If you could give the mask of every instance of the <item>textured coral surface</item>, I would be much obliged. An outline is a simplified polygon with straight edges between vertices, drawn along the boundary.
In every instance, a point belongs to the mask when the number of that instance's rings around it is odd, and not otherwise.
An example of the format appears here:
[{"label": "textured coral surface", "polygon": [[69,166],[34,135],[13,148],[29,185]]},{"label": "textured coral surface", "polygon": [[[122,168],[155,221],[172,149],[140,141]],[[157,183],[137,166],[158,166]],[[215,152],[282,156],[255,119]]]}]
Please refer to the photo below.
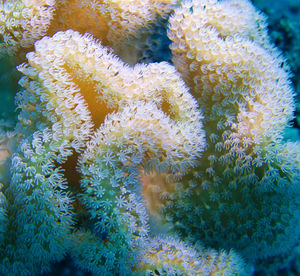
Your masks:
[{"label": "textured coral surface", "polygon": [[0,275],[7,275],[206,275],[276,275],[281,271],[298,272],[300,220],[300,144],[286,139],[285,134],[294,118],[295,106],[290,66],[283,55],[274,45],[268,34],[266,17],[247,0],[194,0],[186,1],[164,0],[43,0],[1,0],[0,5],[0,34],[1,92],[2,100],[0,114]]}]

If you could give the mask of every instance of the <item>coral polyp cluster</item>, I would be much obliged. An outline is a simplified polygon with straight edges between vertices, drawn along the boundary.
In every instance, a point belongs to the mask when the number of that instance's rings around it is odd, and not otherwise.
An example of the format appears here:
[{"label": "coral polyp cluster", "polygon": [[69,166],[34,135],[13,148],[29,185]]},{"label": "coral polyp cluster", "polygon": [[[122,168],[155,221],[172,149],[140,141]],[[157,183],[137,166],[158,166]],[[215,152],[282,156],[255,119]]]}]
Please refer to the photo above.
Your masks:
[{"label": "coral polyp cluster", "polygon": [[[33,266],[38,271],[47,270],[47,264],[62,257],[68,248],[77,243],[73,238],[93,229],[95,242],[99,245],[97,266],[92,271],[122,271],[125,275],[136,265],[148,235],[148,217],[142,197],[139,175],[140,170],[163,172],[180,175],[189,167],[193,166],[202,149],[204,136],[201,126],[201,117],[196,104],[172,66],[165,63],[129,68],[89,36],[84,36],[72,31],[58,33],[51,38],[44,38],[35,45],[36,51],[27,55],[28,64],[23,64],[17,68],[24,74],[19,83],[24,89],[15,96],[20,110],[15,138],[17,144],[11,159],[11,180],[6,193],[8,200],[14,203],[6,209],[7,217],[6,231],[12,233],[3,237],[2,263],[1,270],[5,275],[22,271],[27,275]],[[95,125],[101,126],[89,143],[79,162],[81,173],[83,177],[79,187],[68,188],[61,164],[66,163],[69,156],[73,155],[73,150],[79,152],[88,140]],[[81,226],[82,230],[71,233],[76,211],[85,217],[89,214],[90,218]],[[74,210],[70,190],[78,195],[79,210]],[[91,100],[96,101],[98,109],[91,115],[87,105],[93,105]],[[95,257],[90,256],[85,262],[86,266]],[[82,241],[88,247],[91,237]],[[18,263],[18,268],[10,267],[10,263]],[[18,251],[19,244],[23,244],[23,249]],[[80,256],[78,263],[83,262]],[[13,217],[20,218],[16,222]],[[105,236],[105,242],[100,238]]]},{"label": "coral polyp cluster", "polygon": [[92,1],[74,0],[69,0],[65,1],[59,1],[57,5],[55,17],[51,26],[54,32],[58,30],[74,29],[83,33],[88,32],[101,39],[102,43],[120,44],[129,37],[136,34],[140,30],[142,26],[146,26],[156,21],[157,17],[166,17],[176,2],[177,1],[171,0],[159,1],[155,0],[137,1],[131,1],[121,0],[117,1],[111,0],[96,0]]},{"label": "coral polyp cluster", "polygon": [[[143,268],[147,273],[144,275],[153,275],[153,270],[158,275],[246,275],[244,268],[245,265],[240,258],[233,250],[228,253],[223,251],[217,252],[213,250],[204,251],[198,244],[193,248],[189,248],[181,241],[173,237],[171,238],[167,236],[159,236],[151,239],[142,264]],[[198,252],[204,252],[201,254]]]},{"label": "coral polyp cluster", "polygon": [[28,1],[18,0],[10,1],[12,0],[2,0],[0,3],[0,56],[5,54],[14,55],[19,51],[21,47],[27,48],[33,46],[34,42],[42,37],[48,29],[51,20],[53,16],[55,0],[32,0]]},{"label": "coral polyp cluster", "polygon": [[[0,275],[36,275],[50,271],[51,263],[57,263],[68,255],[77,269],[98,275],[250,275],[256,270],[273,273],[287,265],[289,252],[296,252],[300,230],[299,143],[282,141],[283,133],[293,118],[294,107],[289,68],[281,54],[269,41],[264,16],[246,0],[138,1],[74,0],[54,1],[1,1],[1,55],[26,54],[26,61],[16,67],[22,75],[19,81],[20,90],[16,95],[17,121],[12,131],[0,126]],[[164,57],[154,49],[162,49],[171,44],[164,62],[152,62]],[[140,59],[148,63],[137,63]],[[33,45],[33,51],[27,52]]]},{"label": "coral polyp cluster", "polygon": [[[289,73],[283,59],[267,40],[263,17],[246,1],[191,1],[182,5],[170,19],[169,37],[172,41],[171,47],[175,66],[182,75],[202,109],[204,116],[203,121],[207,139],[207,146],[200,161],[201,165],[194,170],[192,174],[181,181],[178,190],[166,200],[164,213],[174,224],[176,230],[184,236],[204,241],[210,246],[230,249],[234,248],[240,252],[248,259],[262,258],[283,253],[296,244],[299,226],[299,144],[287,143],[282,142],[283,130],[293,115],[294,106],[292,102],[293,92],[288,79]],[[182,215],[188,210],[189,216]]]},{"label": "coral polyp cluster", "polygon": [[[155,0],[133,1],[122,0],[118,1],[112,0],[94,0],[90,1],[82,0],[65,0],[61,1],[51,0],[38,1],[34,0],[6,0],[0,2],[0,56],[7,54],[12,55],[23,53],[24,49],[30,49],[36,41],[45,35],[53,35],[58,31],[62,31],[70,29],[78,31],[83,34],[87,32],[93,35],[95,38],[100,39],[102,44],[113,47],[118,54],[129,60],[135,61],[139,55],[138,45],[145,42],[140,40],[140,35],[144,33],[148,36],[151,32],[151,28],[155,25],[157,20],[166,19],[176,4],[177,0]],[[128,47],[134,47],[137,53],[132,52]]]}]

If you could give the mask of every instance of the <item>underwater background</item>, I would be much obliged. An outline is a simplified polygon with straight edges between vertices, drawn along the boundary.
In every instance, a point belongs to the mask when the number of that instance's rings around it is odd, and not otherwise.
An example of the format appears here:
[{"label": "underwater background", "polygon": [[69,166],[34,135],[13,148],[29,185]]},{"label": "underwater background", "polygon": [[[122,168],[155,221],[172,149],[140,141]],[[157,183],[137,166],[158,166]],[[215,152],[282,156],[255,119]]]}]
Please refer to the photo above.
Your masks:
[{"label": "underwater background", "polygon": [[[295,118],[292,123],[292,127],[286,130],[284,139],[288,141],[300,141],[300,0],[252,0],[253,5],[267,14],[269,27],[268,28],[270,37],[273,42],[282,52],[291,68],[292,75],[291,80],[296,93],[296,109]],[[8,131],[12,131],[17,121],[16,105],[14,100],[16,93],[20,88],[17,83],[21,75],[15,68],[16,59],[24,61],[24,57],[6,57],[0,58],[0,130],[4,132]],[[159,43],[151,43],[151,37],[149,41],[138,60],[145,63],[166,61],[171,63],[171,52],[169,46],[171,42],[168,38],[164,20],[156,26],[158,32],[153,32],[153,41],[159,41]],[[69,276],[93,275],[89,272],[83,271],[74,265],[70,257],[68,255],[62,262],[51,264],[51,271],[39,275],[41,276],[60,275]],[[300,275],[300,246],[294,258],[289,261],[287,267],[283,268],[276,272],[276,275],[285,276]],[[256,271],[253,275],[266,275],[266,274]]]}]

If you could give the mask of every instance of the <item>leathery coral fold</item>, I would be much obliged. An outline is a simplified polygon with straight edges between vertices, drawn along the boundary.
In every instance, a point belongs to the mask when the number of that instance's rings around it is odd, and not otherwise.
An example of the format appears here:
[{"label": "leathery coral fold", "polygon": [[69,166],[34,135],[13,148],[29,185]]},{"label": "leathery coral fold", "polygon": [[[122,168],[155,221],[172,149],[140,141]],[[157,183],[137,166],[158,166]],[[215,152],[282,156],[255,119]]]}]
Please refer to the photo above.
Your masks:
[{"label": "leathery coral fold", "polygon": [[264,17],[254,9],[248,1],[185,1],[171,18],[168,35],[172,42],[171,46],[174,64],[188,85],[203,111],[207,146],[200,161],[201,165],[179,183],[178,188],[166,201],[162,211],[182,236],[204,241],[205,245],[227,249],[234,248],[250,262],[285,253],[297,244],[299,232],[299,143],[282,142],[283,131],[293,116],[294,107],[293,100],[293,91],[288,80],[289,72],[284,60],[268,40],[265,28]]},{"label": "leathery coral fold", "polygon": [[[158,173],[167,173],[175,178],[181,177],[187,170],[195,165],[203,148],[202,114],[197,110],[197,105],[173,67],[165,63],[146,65],[137,65],[134,69],[126,66],[88,35],[82,37],[78,32],[68,31],[58,33],[51,38],[45,38],[35,44],[36,52],[27,54],[28,64],[22,64],[18,68],[25,76],[19,81],[23,89],[16,97],[20,111],[15,138],[16,147],[11,157],[11,180],[6,189],[8,204],[6,211],[8,223],[7,231],[11,235],[5,235],[1,241],[3,247],[1,271],[5,274],[28,274],[40,271],[47,271],[49,263],[60,259],[69,251],[79,266],[84,262],[84,268],[101,275],[113,273],[128,275],[135,272],[140,273],[139,264],[147,247],[149,236],[148,218],[139,174],[154,171]],[[79,159],[80,172],[82,176],[79,187],[74,179],[65,178],[63,166],[73,154],[73,149],[79,153],[89,139],[95,125],[101,126],[87,144],[86,149]],[[91,239],[89,235],[93,236],[96,255],[83,256],[77,252],[78,242],[74,237],[80,237],[87,249]],[[93,105],[95,101],[101,107],[100,111]]]},{"label": "leathery coral fold", "polygon": [[[138,1],[74,0],[54,1],[0,1],[0,55],[24,53],[34,44],[34,50],[26,54],[27,62],[16,67],[22,74],[19,84],[21,88],[15,99],[18,111],[18,121],[12,134],[0,130],[0,275],[36,275],[49,271],[51,264],[62,260],[67,254],[79,269],[97,275],[251,275],[256,269],[270,274],[286,265],[288,252],[294,252],[298,242],[300,228],[299,143],[284,142],[282,136],[294,113],[293,91],[289,81],[289,68],[281,54],[268,39],[266,18],[246,0]],[[143,55],[143,49],[153,38],[164,47],[170,42],[173,65],[167,62],[151,63],[151,58],[145,60],[150,64],[136,63]],[[157,39],[155,32],[158,28],[164,29]]]},{"label": "leathery coral fold", "polygon": [[[141,1],[113,0],[62,0],[58,1],[54,0],[45,0],[41,1],[33,0],[1,0],[0,5],[0,57],[5,54],[14,55],[26,52],[26,49],[31,49],[34,43],[39,39],[45,35],[52,35],[59,31],[64,31],[70,29],[78,31],[83,34],[87,32],[91,34],[96,38],[101,40],[102,45],[110,46],[123,58],[133,62],[137,60],[140,54],[138,50],[139,44],[145,42],[139,40],[139,34],[144,33],[143,38],[147,37],[151,31],[152,26],[156,24],[156,21],[167,18],[177,2],[177,0],[145,0]],[[128,48],[135,48],[136,53]]]}]

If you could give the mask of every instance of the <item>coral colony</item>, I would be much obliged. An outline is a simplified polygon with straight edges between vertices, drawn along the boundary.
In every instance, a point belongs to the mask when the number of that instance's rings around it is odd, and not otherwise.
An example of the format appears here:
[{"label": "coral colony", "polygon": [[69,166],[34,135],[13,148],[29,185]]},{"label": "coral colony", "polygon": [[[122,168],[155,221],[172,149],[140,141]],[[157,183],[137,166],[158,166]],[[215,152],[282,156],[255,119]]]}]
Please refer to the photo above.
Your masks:
[{"label": "coral colony", "polygon": [[284,131],[293,117],[294,107],[289,68],[281,54],[269,41],[265,17],[246,0],[198,0],[186,1],[164,0],[1,0],[0,5],[0,56],[13,56],[21,76],[15,100],[18,117],[13,129],[1,128],[0,146],[0,275],[36,275],[49,271],[51,265],[69,255],[77,268],[95,275],[250,275],[259,271],[270,275],[286,265],[297,248],[300,229],[299,144],[282,141]]}]

